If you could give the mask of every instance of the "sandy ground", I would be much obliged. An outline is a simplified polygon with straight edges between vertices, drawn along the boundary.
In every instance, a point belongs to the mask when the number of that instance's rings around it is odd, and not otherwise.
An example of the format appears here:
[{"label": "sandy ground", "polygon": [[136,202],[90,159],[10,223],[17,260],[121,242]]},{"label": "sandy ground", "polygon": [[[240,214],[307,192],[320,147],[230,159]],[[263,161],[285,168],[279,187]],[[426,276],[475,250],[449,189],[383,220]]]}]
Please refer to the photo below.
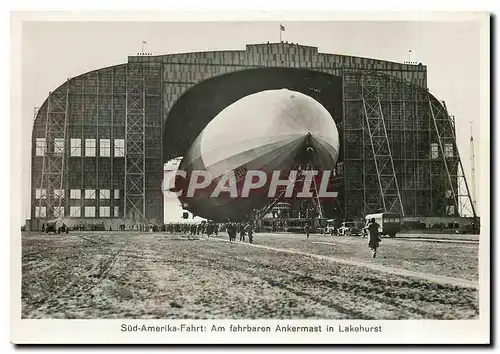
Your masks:
[{"label": "sandy ground", "polygon": [[480,235],[470,234],[450,234],[452,233],[444,234],[439,233],[435,234],[428,234],[403,232],[397,234],[397,238],[401,239],[416,238],[436,239],[453,240],[460,240],[479,241]]},{"label": "sandy ground", "polygon": [[[108,232],[96,233],[75,232],[68,235],[23,233],[22,286],[22,318],[157,318],[224,319],[263,318],[284,319],[469,319],[478,317],[478,293],[475,289],[381,272],[362,266],[342,264],[331,260],[313,258],[306,255],[284,252],[206,238],[193,240],[177,235]],[[320,255],[329,255],[339,258],[458,278],[477,280],[477,245],[463,244],[443,244],[384,239],[378,258],[371,259],[365,241],[358,238],[339,238],[324,236],[313,236],[307,241],[304,235],[268,235],[256,234],[255,244]]]},{"label": "sandy ground", "polygon": [[[412,241],[395,238],[383,238],[380,247],[376,261],[377,264],[420,272],[478,281],[478,244],[462,243],[442,243],[419,241]],[[359,237],[349,237],[325,236],[311,235],[308,241],[305,235],[287,235],[283,234],[270,237],[260,237],[256,234],[255,239],[257,243],[273,247],[294,249],[317,254],[367,262],[371,262],[370,251],[367,246],[368,241]]]}]

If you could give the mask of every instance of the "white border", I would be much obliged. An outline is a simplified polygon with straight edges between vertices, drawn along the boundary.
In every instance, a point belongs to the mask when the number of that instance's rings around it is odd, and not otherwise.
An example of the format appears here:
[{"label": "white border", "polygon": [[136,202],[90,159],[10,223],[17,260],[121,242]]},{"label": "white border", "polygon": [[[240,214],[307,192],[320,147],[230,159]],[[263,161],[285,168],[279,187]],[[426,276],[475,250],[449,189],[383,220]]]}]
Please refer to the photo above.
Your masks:
[{"label": "white border", "polygon": [[[484,331],[481,320],[459,321],[430,321],[418,320],[396,321],[321,320],[167,320],[22,320],[22,328],[12,339],[15,343],[38,344],[72,344],[76,341],[80,344],[121,344],[145,343],[156,344],[235,344],[247,343],[272,344],[420,344],[484,344],[488,342],[488,331]],[[166,332],[122,332],[122,326],[168,326],[180,328],[183,324],[187,326],[206,326],[206,332]],[[281,333],[275,331],[277,325],[284,326],[321,326],[322,333]],[[230,332],[230,325],[237,326],[271,326],[271,332],[265,333],[256,332],[250,333]],[[339,332],[338,327],[358,325],[380,327],[383,332]],[[225,327],[225,332],[210,332],[213,325]],[[326,332],[326,326],[334,327],[335,332]]]},{"label": "white border", "polygon": [[[280,338],[275,335],[250,334],[244,335],[230,334],[217,335],[213,333],[189,335],[184,334],[168,335],[164,333],[139,333],[132,335],[120,331],[119,326],[123,323],[152,323],[160,325],[167,321],[93,320],[86,321],[66,320],[20,320],[20,237],[18,225],[11,223],[11,340],[18,343],[25,342],[28,337],[30,343],[160,343],[258,343],[351,343],[355,344],[370,343],[411,343],[444,344],[487,343],[489,338],[489,237],[482,237],[480,245],[480,289],[481,315],[478,321],[373,321],[384,328],[383,334],[354,334],[318,335],[302,334],[287,335]],[[249,21],[278,19],[283,21],[304,20],[385,20],[393,19],[418,21],[424,19],[450,21],[483,20],[484,26],[481,35],[481,50],[483,62],[481,68],[482,97],[480,129],[481,137],[478,156],[482,156],[479,177],[484,182],[480,200],[485,202],[481,204],[482,226],[482,233],[489,236],[489,158],[489,105],[489,26],[487,14],[437,13],[430,14],[418,13],[401,14],[391,13],[322,12],[280,13],[263,12],[167,14],[156,11],[152,12],[107,14],[92,13],[83,15],[89,21],[102,20],[111,21],[110,16],[124,20],[149,21],[242,20]],[[18,16],[12,24],[11,63],[12,84],[11,89],[11,205],[11,220],[19,220],[16,213],[20,211],[16,197],[21,187],[19,183],[21,171],[15,166],[19,151],[16,147],[21,127],[20,120],[13,118],[20,115],[20,57],[20,29]],[[74,13],[41,14],[27,13],[22,16],[23,20],[62,20],[67,21],[82,20],[82,14]],[[335,324],[346,323],[353,324],[362,323],[366,325],[368,321],[331,321]],[[219,325],[226,321],[209,321]],[[291,324],[295,321],[285,321],[281,324]],[[187,324],[199,321],[180,321]],[[296,321],[301,325],[310,321]],[[251,321],[242,321],[245,325]],[[238,321],[227,321],[233,323]]]}]

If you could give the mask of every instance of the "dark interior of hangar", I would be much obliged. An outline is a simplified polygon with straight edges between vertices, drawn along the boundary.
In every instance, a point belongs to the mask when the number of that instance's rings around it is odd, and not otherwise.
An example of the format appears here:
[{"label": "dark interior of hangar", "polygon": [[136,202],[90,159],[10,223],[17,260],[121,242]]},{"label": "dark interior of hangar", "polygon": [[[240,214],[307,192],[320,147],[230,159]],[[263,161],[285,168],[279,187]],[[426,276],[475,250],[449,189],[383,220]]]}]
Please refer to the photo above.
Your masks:
[{"label": "dark interior of hangar", "polygon": [[[288,68],[257,68],[223,75],[203,81],[192,88],[179,98],[168,114],[163,134],[163,149],[164,163],[178,156],[182,156],[205,127],[216,115],[229,105],[246,96],[260,91],[284,88],[306,94],[313,98],[324,106],[330,113],[336,122],[340,135],[341,131],[340,126],[343,115],[342,108],[342,78],[340,77],[306,69]],[[244,134],[236,129],[234,134]]]},{"label": "dark interior of hangar", "polygon": [[[259,68],[227,74],[203,81],[192,88],[179,98],[171,110],[166,121],[163,138],[164,162],[168,161],[172,158],[184,155],[196,138],[213,118],[229,105],[248,95],[266,90],[285,88],[305,94],[313,98],[325,107],[334,119],[338,129],[340,141],[342,141],[342,131],[341,127],[343,114],[342,95],[342,78],[340,77],[306,69],[286,68]],[[326,209],[332,212],[328,217],[333,217],[340,211],[333,205]],[[235,126],[235,134],[240,134],[244,137],[245,132],[239,132]],[[339,161],[342,161],[342,148],[340,148]],[[343,198],[343,191],[339,190],[340,198]]]}]

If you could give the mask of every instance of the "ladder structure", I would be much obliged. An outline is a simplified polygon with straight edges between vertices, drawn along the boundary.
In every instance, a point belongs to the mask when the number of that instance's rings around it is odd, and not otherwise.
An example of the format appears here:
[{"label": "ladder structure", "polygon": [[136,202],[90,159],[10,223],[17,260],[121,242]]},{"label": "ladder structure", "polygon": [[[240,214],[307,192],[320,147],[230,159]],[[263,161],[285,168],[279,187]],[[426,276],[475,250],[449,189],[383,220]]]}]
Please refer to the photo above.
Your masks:
[{"label": "ladder structure", "polygon": [[45,143],[43,157],[40,189],[46,193],[40,196],[39,207],[46,206],[45,218],[50,219],[64,216],[64,207],[63,203],[64,197],[66,165],[66,155],[68,149],[66,135],[67,135],[69,96],[69,79],[66,83],[65,91],[60,89],[58,93],[50,92],[47,101],[45,135]]},{"label": "ladder structure", "polygon": [[[302,183],[306,181],[306,176],[305,171],[312,170],[310,166],[307,166],[305,170],[300,170],[294,180],[289,176],[289,182],[286,187],[282,189],[276,197],[270,203],[260,210],[258,212],[259,217],[261,217],[268,213],[276,204],[283,200],[290,185],[294,184],[298,182],[302,182]],[[310,187],[312,196],[311,199],[317,212],[320,219],[324,216],[323,208],[320,200],[319,199],[319,190],[316,182],[314,178],[312,178],[311,185]]]},{"label": "ladder structure", "polygon": [[286,188],[282,189],[279,193],[271,202],[261,209],[257,211],[258,218],[262,217],[266,214],[278,203],[285,197],[286,193],[286,192],[291,184],[295,183],[296,179],[293,179],[293,178],[289,176],[288,178],[289,182],[286,187]]},{"label": "ladder structure", "polygon": [[126,82],[126,109],[125,132],[125,155],[124,208],[124,218],[138,222],[143,222],[146,213],[145,212],[146,203],[145,198],[145,106],[145,79],[143,71],[143,66],[139,63],[129,63],[127,67]]},{"label": "ladder structure", "polygon": [[[364,116],[366,121],[366,129],[370,143],[375,163],[375,169],[368,178],[377,178],[380,192],[380,198],[377,196],[367,196],[368,207],[375,211],[379,205],[381,200],[384,212],[394,212],[404,216],[404,209],[393,160],[385,122],[379,95],[379,85],[377,81],[368,79],[362,80],[362,92],[361,96]],[[372,176],[374,171],[377,176]]]},{"label": "ladder structure", "polygon": [[312,191],[313,196],[312,197],[313,203],[318,213],[318,217],[323,220],[324,214],[323,208],[319,197],[319,189],[316,182],[316,180],[313,176],[311,186],[313,190]]},{"label": "ladder structure", "polygon": [[455,124],[447,112],[446,105],[430,97],[429,100],[429,110],[431,122],[431,126],[434,131],[440,157],[443,164],[446,175],[431,173],[431,183],[436,186],[442,186],[442,188],[434,198],[443,199],[443,203],[446,208],[446,214],[450,216],[471,216],[476,217],[476,211],[471,196],[468,184],[463,171],[463,166],[459,154],[456,142]]}]

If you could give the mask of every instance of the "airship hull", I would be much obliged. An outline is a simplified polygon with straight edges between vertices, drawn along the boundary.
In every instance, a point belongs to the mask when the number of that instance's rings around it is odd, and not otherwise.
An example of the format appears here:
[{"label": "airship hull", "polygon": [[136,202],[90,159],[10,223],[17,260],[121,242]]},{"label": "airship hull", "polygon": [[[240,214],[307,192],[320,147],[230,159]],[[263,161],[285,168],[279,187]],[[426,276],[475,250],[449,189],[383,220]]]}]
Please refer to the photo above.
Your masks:
[{"label": "airship hull", "polygon": [[[303,161],[305,154],[317,170],[333,170],[337,161],[339,149],[339,136],[334,120],[325,108],[309,96],[289,90],[271,90],[260,92],[243,98],[229,106],[217,115],[197,137],[180,164],[179,170],[184,171],[189,175],[194,171],[205,171],[209,172],[214,184],[229,173],[236,175],[236,182],[241,184],[247,171],[264,171],[268,177],[275,171],[285,172],[292,170],[299,160]],[[270,202],[269,196],[266,192],[269,186],[269,182],[249,197],[222,195],[212,197],[206,193],[195,193],[191,196],[185,195],[189,178],[176,179],[175,187],[182,192],[179,198],[184,207],[196,215],[215,220],[239,220],[246,219],[252,214],[252,210],[262,208]]]}]

